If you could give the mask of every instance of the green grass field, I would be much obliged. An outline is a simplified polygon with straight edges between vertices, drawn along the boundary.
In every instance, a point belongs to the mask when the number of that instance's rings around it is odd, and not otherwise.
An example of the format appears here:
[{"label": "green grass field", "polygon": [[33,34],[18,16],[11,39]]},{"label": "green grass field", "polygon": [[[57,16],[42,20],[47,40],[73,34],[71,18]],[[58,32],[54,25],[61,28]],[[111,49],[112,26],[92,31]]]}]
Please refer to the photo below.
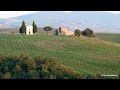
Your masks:
[{"label": "green grass field", "polygon": [[[27,36],[18,34],[0,34],[0,53],[3,54],[14,55],[18,55],[22,53],[31,56],[29,57],[34,57],[40,55],[42,55],[48,57],[55,57],[59,59],[61,63],[65,64],[65,65],[73,67],[76,70],[80,73],[83,74],[93,74],[91,75],[100,74],[116,74],[120,73],[120,44],[110,42],[92,38],[91,39],[83,37],[79,38],[76,38],[72,36],[67,36],[43,35],[37,35]],[[115,40],[113,41],[118,41],[113,39],[109,41]],[[107,36],[104,38],[106,38]],[[117,37],[116,35],[115,37]],[[114,38],[114,35],[113,36]],[[103,36],[102,37],[103,39]]]},{"label": "green grass field", "polygon": [[120,45],[120,34],[116,34],[108,33],[98,33],[96,34],[98,38],[99,37],[101,39],[112,42],[117,43],[119,43]]}]

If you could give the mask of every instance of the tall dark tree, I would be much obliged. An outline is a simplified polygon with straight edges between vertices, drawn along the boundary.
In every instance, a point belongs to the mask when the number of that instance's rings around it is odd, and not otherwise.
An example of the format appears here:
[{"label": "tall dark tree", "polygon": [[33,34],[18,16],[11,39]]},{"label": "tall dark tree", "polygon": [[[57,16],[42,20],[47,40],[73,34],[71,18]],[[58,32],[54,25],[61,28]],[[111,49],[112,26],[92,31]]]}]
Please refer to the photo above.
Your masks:
[{"label": "tall dark tree", "polygon": [[33,20],[33,25],[32,23],[33,29],[33,33],[36,33],[37,31],[37,26]]},{"label": "tall dark tree", "polygon": [[52,30],[52,27],[48,26],[47,26],[43,28],[47,33],[48,36],[48,32]]},{"label": "tall dark tree", "polygon": [[26,26],[24,20],[23,20],[22,24],[19,30],[20,34],[21,32],[23,36],[23,33],[26,33]]}]

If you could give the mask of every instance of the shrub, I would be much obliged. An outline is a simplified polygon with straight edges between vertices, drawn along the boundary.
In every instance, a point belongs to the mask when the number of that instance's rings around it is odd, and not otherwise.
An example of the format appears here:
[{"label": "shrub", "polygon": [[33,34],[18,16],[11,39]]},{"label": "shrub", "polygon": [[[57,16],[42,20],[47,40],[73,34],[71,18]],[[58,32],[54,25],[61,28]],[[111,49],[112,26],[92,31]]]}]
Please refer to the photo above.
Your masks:
[{"label": "shrub", "polygon": [[82,35],[91,37],[95,37],[94,33],[92,32],[94,31],[88,28],[86,28],[82,33]]},{"label": "shrub", "polygon": [[75,36],[79,37],[80,36],[82,32],[78,29],[76,29],[74,33],[74,37]]},{"label": "shrub", "polygon": [[39,79],[39,72],[35,70],[30,70],[27,74],[28,79]]},{"label": "shrub", "polygon": [[4,56],[0,55],[0,78],[7,79],[75,79],[80,78],[79,74],[72,68],[61,64],[58,59],[54,58],[47,58],[40,56],[36,57],[32,59],[25,55],[15,56],[14,57],[8,56]]},{"label": "shrub", "polygon": [[10,72],[6,72],[3,76],[3,79],[10,79],[11,77],[11,76]]}]

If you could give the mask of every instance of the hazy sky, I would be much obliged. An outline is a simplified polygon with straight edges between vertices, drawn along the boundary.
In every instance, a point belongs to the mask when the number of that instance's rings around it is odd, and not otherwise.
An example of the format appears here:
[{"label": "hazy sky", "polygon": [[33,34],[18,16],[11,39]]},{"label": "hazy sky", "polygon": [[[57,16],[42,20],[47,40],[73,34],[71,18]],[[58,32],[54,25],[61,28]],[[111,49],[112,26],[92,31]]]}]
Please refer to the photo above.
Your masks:
[{"label": "hazy sky", "polygon": [[38,11],[0,11],[0,18],[6,18],[19,16],[23,15],[37,12]]},{"label": "hazy sky", "polygon": [[107,12],[115,14],[120,14],[120,11],[100,11],[103,12]]},{"label": "hazy sky", "polygon": [[[0,18],[5,18],[14,17],[27,14],[38,12],[39,11],[0,11]],[[103,11],[105,12],[114,13],[115,14],[119,14],[120,12],[120,11]],[[66,12],[73,12],[71,11],[63,11]],[[103,12],[102,10],[101,12]]]}]

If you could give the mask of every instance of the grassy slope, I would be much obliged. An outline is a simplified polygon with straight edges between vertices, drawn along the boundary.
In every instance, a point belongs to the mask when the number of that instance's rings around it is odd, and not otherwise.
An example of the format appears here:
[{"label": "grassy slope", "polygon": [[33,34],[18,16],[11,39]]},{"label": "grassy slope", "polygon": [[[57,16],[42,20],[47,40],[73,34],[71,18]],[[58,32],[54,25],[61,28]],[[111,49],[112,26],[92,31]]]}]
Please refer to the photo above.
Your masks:
[{"label": "grassy slope", "polygon": [[60,59],[63,64],[64,62],[64,64],[72,67],[82,74],[86,73],[93,74],[116,74],[120,72],[120,45],[104,41],[97,39],[82,38],[78,38],[66,36],[57,36],[51,35],[53,36],[41,35],[26,36],[18,35],[14,35],[0,34],[0,53],[7,54],[16,55],[22,53],[24,53],[32,57],[39,55],[43,55],[47,57],[56,57]]},{"label": "grassy slope", "polygon": [[112,42],[117,43],[119,43],[120,45],[120,34],[116,34],[104,33],[98,33],[96,34],[98,38],[99,37],[101,39]]}]

